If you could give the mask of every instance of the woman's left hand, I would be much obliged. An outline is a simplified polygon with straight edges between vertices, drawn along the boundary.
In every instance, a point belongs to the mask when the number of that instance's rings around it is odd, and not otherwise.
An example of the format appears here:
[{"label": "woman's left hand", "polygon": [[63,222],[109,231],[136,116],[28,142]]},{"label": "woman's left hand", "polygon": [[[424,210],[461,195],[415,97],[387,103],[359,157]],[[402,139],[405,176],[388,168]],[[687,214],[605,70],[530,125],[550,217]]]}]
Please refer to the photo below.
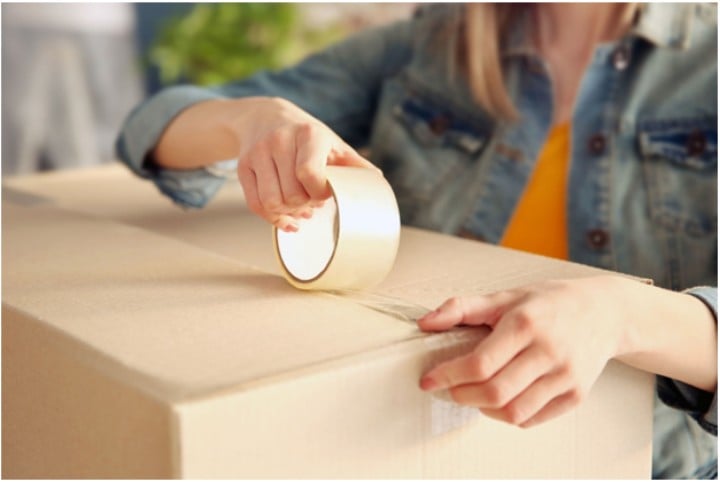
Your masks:
[{"label": "woman's left hand", "polygon": [[608,294],[618,288],[618,280],[628,282],[612,275],[590,278],[546,282],[482,296],[449,299],[436,310],[417,321],[423,331],[443,331],[458,325],[487,325],[493,329],[470,353],[437,365],[423,376],[420,383],[421,389],[429,391],[448,389],[456,403],[477,407],[486,415],[524,428],[538,424],[560,415],[574,407],[583,400],[609,360],[621,352],[625,336],[623,308]]}]

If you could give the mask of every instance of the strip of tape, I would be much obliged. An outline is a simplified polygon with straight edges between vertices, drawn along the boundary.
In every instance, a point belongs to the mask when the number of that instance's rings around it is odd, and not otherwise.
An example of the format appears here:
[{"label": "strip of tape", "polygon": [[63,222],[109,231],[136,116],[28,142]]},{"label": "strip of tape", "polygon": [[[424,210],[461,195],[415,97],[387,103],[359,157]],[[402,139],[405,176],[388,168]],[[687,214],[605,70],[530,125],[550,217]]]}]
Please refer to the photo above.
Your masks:
[{"label": "strip of tape", "polygon": [[399,244],[400,230],[400,218],[397,203],[391,187],[379,171],[366,168],[327,166],[327,177],[333,196],[320,208],[315,209],[312,218],[298,220],[298,232],[290,233],[273,228],[273,237],[275,252],[285,277],[289,283],[300,289],[313,290],[363,289],[375,285],[385,278],[393,266]]},{"label": "strip of tape", "polygon": [[[480,414],[477,408],[459,405],[452,400],[447,390],[435,392],[430,396],[430,433],[434,436],[439,436],[463,427],[478,419]],[[428,369],[442,362],[470,351],[489,330],[473,328],[448,332],[431,336],[425,339],[425,344],[429,348]]]}]

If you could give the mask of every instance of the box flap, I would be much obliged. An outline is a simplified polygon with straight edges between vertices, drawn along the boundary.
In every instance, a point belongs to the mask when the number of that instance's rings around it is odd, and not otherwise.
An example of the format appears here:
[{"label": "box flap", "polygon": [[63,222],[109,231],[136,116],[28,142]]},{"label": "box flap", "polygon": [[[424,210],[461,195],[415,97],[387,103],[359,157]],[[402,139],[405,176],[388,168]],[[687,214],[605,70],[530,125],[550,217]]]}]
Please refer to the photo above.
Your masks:
[{"label": "box flap", "polygon": [[357,304],[322,294],[295,290],[280,277],[248,268],[236,261],[142,230],[45,205],[21,206],[6,202],[3,206],[3,303],[32,316],[48,327],[77,340],[96,353],[102,353],[115,362],[114,370],[134,370],[145,389],[165,398],[184,398],[243,383],[422,335],[414,325]]}]

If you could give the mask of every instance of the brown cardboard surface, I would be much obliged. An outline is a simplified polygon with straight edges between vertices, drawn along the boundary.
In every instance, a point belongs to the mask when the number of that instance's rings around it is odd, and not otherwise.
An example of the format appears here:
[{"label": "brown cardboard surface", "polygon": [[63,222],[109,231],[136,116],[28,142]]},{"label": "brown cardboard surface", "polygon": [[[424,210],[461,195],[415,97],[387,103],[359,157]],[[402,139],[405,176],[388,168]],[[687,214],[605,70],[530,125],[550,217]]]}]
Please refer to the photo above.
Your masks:
[{"label": "brown cardboard surface", "polygon": [[31,316],[3,305],[2,316],[2,439],[2,456],[3,478],[163,478],[172,472],[172,450],[170,432],[173,421],[166,405],[149,397],[134,387],[104,373],[101,364],[88,363],[81,344],[57,331],[49,329]]},{"label": "brown cardboard surface", "polygon": [[[417,388],[418,377],[432,362],[455,354],[485,334],[481,329],[427,336],[413,325],[374,307],[361,295],[340,296],[296,291],[279,276],[268,227],[245,210],[239,186],[230,184],[205,211],[184,212],[163,199],[150,184],[133,178],[117,165],[102,168],[8,180],[3,187],[3,477],[214,477],[583,478],[646,478],[650,473],[653,377],[612,361],[583,405],[575,411],[539,427],[525,431],[480,416],[458,429],[436,436],[430,426],[438,423],[437,402]],[[404,227],[396,268],[374,292],[403,310],[433,307],[447,296],[483,292],[549,278],[586,276],[599,270]]]},{"label": "brown cardboard surface", "polygon": [[373,310],[319,293],[306,293],[290,287],[282,277],[248,269],[238,263],[188,245],[132,227],[96,219],[48,206],[18,207],[6,202],[3,207],[3,302],[42,320],[49,326],[62,331],[145,378],[142,384],[147,391],[170,400],[248,382],[267,376],[422,335],[416,327],[408,323],[389,321],[387,316]]},{"label": "brown cardboard surface", "polygon": [[[268,273],[281,273],[272,248],[271,228],[246,208],[241,188],[237,182],[229,180],[211,203],[202,210],[182,210],[161,195],[151,183],[139,180],[122,165],[111,164],[95,168],[16,178],[4,181],[4,192],[9,190],[16,196],[37,195],[59,206],[137,227],[200,247]],[[550,261],[544,257],[517,251],[512,251],[487,244],[403,226],[400,247],[394,268],[386,280],[371,291],[394,296],[432,308],[449,296],[488,292],[552,278],[573,278],[607,272],[573,263]]]}]

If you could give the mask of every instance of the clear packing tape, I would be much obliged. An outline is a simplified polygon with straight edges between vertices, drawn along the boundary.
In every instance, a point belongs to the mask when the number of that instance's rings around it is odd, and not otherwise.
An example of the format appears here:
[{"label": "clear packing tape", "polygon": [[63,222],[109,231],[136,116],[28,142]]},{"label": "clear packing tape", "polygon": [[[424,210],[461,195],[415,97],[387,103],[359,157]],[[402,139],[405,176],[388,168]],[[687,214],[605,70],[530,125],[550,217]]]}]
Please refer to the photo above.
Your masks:
[{"label": "clear packing tape", "polygon": [[392,268],[398,250],[400,234],[400,218],[397,203],[391,187],[379,171],[366,168],[327,166],[327,176],[332,194],[322,207],[315,209],[311,219],[299,219],[297,232],[286,232],[273,228],[273,240],[277,257],[284,275],[288,282],[297,288],[307,290],[353,290],[364,289],[377,284],[385,278]]},{"label": "clear packing tape", "polygon": [[[372,293],[365,289],[380,283],[392,269],[399,245],[400,231],[400,218],[397,203],[391,187],[380,173],[372,169],[328,166],[327,175],[332,194],[322,207],[315,210],[312,218],[299,220],[299,230],[290,234],[273,227],[273,239],[275,252],[285,278],[294,287],[305,290],[321,290],[327,295],[351,301],[404,322],[413,323],[431,309],[398,298]],[[477,418],[477,409],[460,406],[452,402],[447,391],[430,396],[430,432],[436,436],[458,428]],[[468,337],[469,332],[462,332],[426,337],[426,344],[431,351],[429,362],[436,363],[448,358],[458,342],[469,350],[474,337]]]}]

